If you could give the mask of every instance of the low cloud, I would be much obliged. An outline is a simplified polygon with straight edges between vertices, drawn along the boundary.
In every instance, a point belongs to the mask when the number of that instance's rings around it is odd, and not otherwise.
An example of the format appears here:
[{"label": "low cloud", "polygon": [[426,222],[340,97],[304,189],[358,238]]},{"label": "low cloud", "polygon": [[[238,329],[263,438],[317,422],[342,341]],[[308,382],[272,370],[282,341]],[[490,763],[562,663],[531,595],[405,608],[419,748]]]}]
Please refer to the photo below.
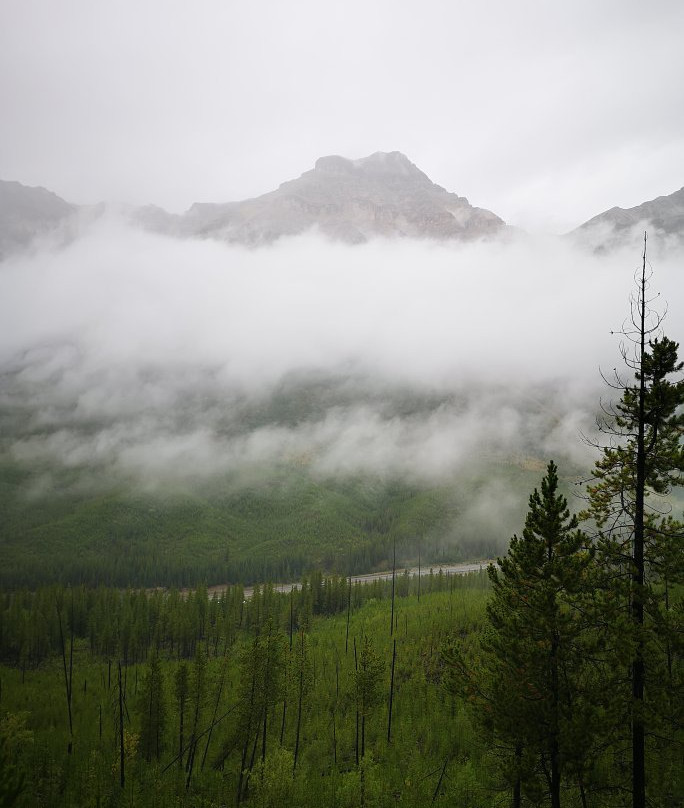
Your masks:
[{"label": "low cloud", "polygon": [[[593,456],[579,434],[591,430],[601,388],[598,370],[620,365],[617,339],[609,334],[624,321],[639,255],[630,250],[595,256],[560,239],[517,238],[508,243],[444,244],[410,241],[378,241],[355,247],[329,243],[313,234],[254,251],[210,241],[180,241],[144,233],[112,218],[95,222],[69,246],[15,258],[0,265],[0,398],[5,426],[4,449],[22,464],[48,462],[72,468],[91,466],[152,486],[169,479],[200,478],[278,463],[299,463],[316,475],[397,474],[434,483],[498,456],[553,456],[585,468]],[[659,255],[653,284],[663,290],[674,312],[682,298],[681,251]],[[668,334],[677,340],[676,325],[684,320],[672,316],[666,323]]]}]

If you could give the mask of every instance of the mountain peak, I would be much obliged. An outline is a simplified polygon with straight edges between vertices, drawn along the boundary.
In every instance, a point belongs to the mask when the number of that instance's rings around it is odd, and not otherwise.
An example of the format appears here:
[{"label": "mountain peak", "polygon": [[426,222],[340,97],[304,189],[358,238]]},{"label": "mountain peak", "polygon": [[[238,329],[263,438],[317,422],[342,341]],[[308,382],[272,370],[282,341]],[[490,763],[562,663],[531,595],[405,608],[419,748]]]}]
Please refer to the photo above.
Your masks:
[{"label": "mountain peak", "polygon": [[359,159],[351,159],[338,155],[320,157],[312,168],[298,178],[284,182],[275,190],[256,198],[230,204],[193,206],[182,226],[188,234],[199,234],[252,245],[269,243],[282,236],[301,234],[313,228],[332,239],[358,244],[375,237],[400,237],[469,240],[496,235],[505,225],[499,217],[489,211],[471,206],[465,198],[449,192],[434,183],[400,151],[378,152]]},{"label": "mountain peak", "polygon": [[335,175],[354,175],[408,177],[429,182],[429,178],[403,154],[399,151],[385,152],[378,151],[366,157],[358,159],[351,159],[336,155],[325,156],[318,159],[315,164],[314,171],[320,174]]},{"label": "mountain peak", "polygon": [[597,250],[603,251],[612,249],[625,243],[636,244],[641,241],[644,229],[664,237],[684,238],[684,187],[670,194],[658,197],[631,208],[613,207],[582,224],[569,235]]}]

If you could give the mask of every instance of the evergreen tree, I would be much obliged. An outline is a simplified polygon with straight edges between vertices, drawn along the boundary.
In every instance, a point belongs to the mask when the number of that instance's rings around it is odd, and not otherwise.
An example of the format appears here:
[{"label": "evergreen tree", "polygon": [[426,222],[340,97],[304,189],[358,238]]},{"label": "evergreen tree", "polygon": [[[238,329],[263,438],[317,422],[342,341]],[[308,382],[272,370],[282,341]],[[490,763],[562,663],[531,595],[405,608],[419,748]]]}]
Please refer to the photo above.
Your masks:
[{"label": "evergreen tree", "polygon": [[188,667],[186,661],[181,661],[176,670],[174,678],[174,693],[178,707],[179,726],[178,753],[178,765],[181,769],[184,764],[184,725],[185,721],[186,705],[190,689],[190,679]]},{"label": "evergreen tree", "polygon": [[167,721],[167,707],[162,669],[158,654],[154,651],[150,656],[142,682],[141,692],[138,698],[138,711],[140,718],[140,752],[149,763],[153,758],[159,759],[162,751]]},{"label": "evergreen tree", "polygon": [[360,757],[362,761],[365,754],[365,736],[366,720],[371,714],[373,709],[382,702],[382,678],[384,670],[384,663],[375,650],[371,641],[368,636],[364,635],[358,659],[358,663],[355,673],[355,685],[357,709],[361,719],[361,738]]},{"label": "evergreen tree", "polygon": [[290,665],[290,687],[294,691],[293,695],[297,705],[297,712],[295,738],[295,746],[293,762],[293,772],[296,768],[299,755],[303,706],[304,700],[311,688],[313,683],[312,661],[310,655],[308,644],[305,639],[304,631],[300,630],[296,649]]},{"label": "evergreen tree", "polygon": [[474,674],[457,648],[447,649],[444,656],[452,671],[451,689],[464,693],[477,708],[479,719],[504,761],[503,774],[513,790],[513,805],[520,806],[523,792],[536,801],[547,795],[553,808],[560,808],[562,780],[572,775],[582,788],[588,763],[586,754],[591,744],[593,719],[584,654],[588,640],[587,625],[577,606],[583,592],[591,560],[575,516],[570,515],[566,500],[558,491],[557,467],[550,461],[539,492],[536,488],[529,500],[529,508],[522,537],[513,536],[506,556],[487,569],[493,590],[487,609],[488,624],[484,633]]},{"label": "evergreen tree", "polygon": [[[682,546],[683,526],[669,516],[666,498],[673,485],[681,484],[684,478],[684,448],[681,441],[684,430],[684,381],[670,379],[684,367],[677,357],[678,344],[659,334],[663,318],[649,310],[645,241],[643,259],[631,305],[631,317],[620,332],[625,340],[620,350],[626,367],[634,373],[634,381],[626,384],[617,373],[611,386],[621,392],[620,402],[608,410],[600,428],[611,437],[595,467],[594,482],[588,487],[589,505],[586,514],[597,526],[596,544],[600,567],[602,590],[616,602],[611,620],[606,622],[606,639],[618,655],[628,657],[628,675],[624,679],[632,688],[625,701],[631,732],[632,764],[632,792],[634,808],[646,806],[646,750],[647,724],[654,724],[659,707],[672,710],[673,660],[681,635],[673,621],[669,593],[673,583],[681,582],[684,563]],[[657,648],[666,648],[669,698],[665,698],[660,686],[663,655]],[[681,706],[681,689],[677,700]],[[647,689],[652,698],[646,700]]]},{"label": "evergreen tree", "polygon": [[276,704],[282,698],[285,681],[285,638],[270,618],[266,624],[256,631],[250,644],[244,647],[239,657],[239,671],[237,713],[232,737],[224,745],[214,763],[215,768],[222,767],[233,749],[241,749],[236,801],[240,802],[245,798],[251,773],[255,763],[259,738],[261,738],[261,762],[267,757],[267,738],[269,730],[269,720]]}]

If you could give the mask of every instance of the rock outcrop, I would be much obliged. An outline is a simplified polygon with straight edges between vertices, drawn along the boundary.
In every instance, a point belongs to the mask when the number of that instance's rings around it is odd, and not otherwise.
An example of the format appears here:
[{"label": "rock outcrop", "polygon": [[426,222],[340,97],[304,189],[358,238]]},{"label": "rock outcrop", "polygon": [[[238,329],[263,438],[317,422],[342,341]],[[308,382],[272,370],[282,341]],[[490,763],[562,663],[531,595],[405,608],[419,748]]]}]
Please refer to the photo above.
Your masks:
[{"label": "rock outcrop", "polygon": [[399,237],[470,240],[498,234],[506,224],[492,212],[471,206],[465,198],[449,192],[434,183],[400,152],[378,153],[355,161],[338,156],[321,157],[313,168],[297,179],[285,182],[276,190],[253,199],[223,204],[195,203],[183,217],[160,217],[158,210],[146,213],[141,221],[157,230],[191,236],[209,237],[249,245],[268,244],[281,237],[315,230],[333,239],[353,243],[361,243],[375,237]]}]

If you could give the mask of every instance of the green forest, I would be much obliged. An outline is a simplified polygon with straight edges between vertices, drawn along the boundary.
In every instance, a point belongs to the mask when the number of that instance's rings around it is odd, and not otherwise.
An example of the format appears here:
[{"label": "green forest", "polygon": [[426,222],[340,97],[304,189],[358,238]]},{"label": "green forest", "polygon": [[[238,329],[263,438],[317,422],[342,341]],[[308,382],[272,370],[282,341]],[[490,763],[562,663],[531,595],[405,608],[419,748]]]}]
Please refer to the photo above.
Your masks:
[{"label": "green forest", "polygon": [[[64,512],[54,522],[54,545],[44,512],[34,542],[13,542],[0,593],[0,806],[421,806],[593,808],[669,808],[684,805],[684,630],[684,528],[673,493],[684,480],[684,384],[677,344],[662,334],[662,319],[649,311],[645,256],[623,342],[624,370],[607,379],[617,401],[603,406],[596,446],[598,460],[583,489],[583,509],[575,514],[568,506],[560,470],[552,460],[537,474],[519,530],[496,562],[476,574],[447,575],[431,562],[440,553],[440,525],[448,524],[449,494],[386,484],[379,498],[365,500],[359,489],[328,491],[318,500],[305,485],[270,497],[274,512],[247,494],[229,510],[245,524],[272,516],[272,544],[260,545],[250,560],[248,527],[239,564],[228,555],[211,576],[206,571],[213,557],[199,558],[185,590],[178,552],[164,578],[151,533],[148,551],[118,554],[111,577],[97,580],[108,559],[78,541],[86,533],[80,512],[73,513],[74,536]],[[423,576],[396,571],[397,552],[414,536],[425,536]],[[287,508],[317,525],[307,543],[277,529]],[[351,572],[384,565],[393,571],[388,579],[354,583]],[[45,580],[44,553],[57,557],[68,544],[68,569],[55,566],[54,581]],[[103,541],[119,505],[103,503],[98,520]],[[189,504],[175,518],[193,533],[193,511]],[[262,581],[302,577],[289,592]],[[229,576],[240,583],[210,592],[208,584]],[[350,541],[363,524],[363,541]]]},{"label": "green forest", "polygon": [[[510,578],[505,567],[462,576],[431,573],[351,586],[348,578],[312,575],[290,593],[275,592],[272,586],[257,587],[247,600],[241,586],[210,596],[205,587],[188,593],[54,586],[2,595],[0,691],[2,772],[0,804],[23,806],[187,805],[192,806],[251,805],[259,806],[510,805],[518,784],[521,805],[549,804],[547,734],[553,701],[546,696],[548,646],[541,643],[552,616],[506,641],[510,627],[499,623],[501,606],[512,598],[501,582]],[[559,664],[561,795],[563,805],[626,805],[629,797],[629,724],[622,715],[629,705],[628,678],[623,665],[627,649],[604,645],[599,623],[590,628],[566,608]],[[647,759],[650,805],[678,805],[682,799],[680,716],[674,715],[682,676],[674,644],[670,646],[670,680],[664,649],[653,642],[653,675],[665,676],[658,691],[649,690]],[[541,562],[537,579],[520,582],[541,601],[564,588],[567,578],[554,582]],[[571,574],[589,575],[581,553]],[[581,662],[578,647],[565,647],[566,635],[583,644]],[[496,649],[508,641],[504,656]],[[536,591],[542,577],[547,588]]]},{"label": "green forest", "polygon": [[[459,560],[464,555],[451,549],[445,558],[450,519],[455,508],[454,495],[443,486],[426,489],[399,481],[337,480],[317,481],[296,467],[269,474],[266,480],[245,490],[230,491],[231,481],[214,481],[202,491],[150,497],[124,490],[110,490],[86,496],[79,492],[40,497],[25,497],[32,472],[7,461],[0,483],[0,502],[5,517],[1,585],[34,587],[55,581],[76,584],[151,587],[162,585],[182,587],[237,582],[292,581],[313,569],[358,573],[387,568],[394,541],[404,556],[413,556],[416,537],[421,537],[423,554],[435,560]],[[480,554],[491,555],[494,548],[482,543]]]},{"label": "green forest", "polygon": [[397,576],[392,623],[391,581],[349,586],[347,579],[314,576],[288,595],[266,586],[245,601],[240,587],[210,598],[203,589],[187,595],[54,587],[3,599],[2,738],[4,804],[11,804],[12,788],[17,791],[17,805],[247,805],[392,804],[398,797],[408,804],[429,804],[434,795],[477,794],[490,780],[471,720],[457,697],[444,691],[442,649],[449,635],[473,632],[482,624],[488,585],[486,573],[462,577],[432,574],[419,579]]}]

